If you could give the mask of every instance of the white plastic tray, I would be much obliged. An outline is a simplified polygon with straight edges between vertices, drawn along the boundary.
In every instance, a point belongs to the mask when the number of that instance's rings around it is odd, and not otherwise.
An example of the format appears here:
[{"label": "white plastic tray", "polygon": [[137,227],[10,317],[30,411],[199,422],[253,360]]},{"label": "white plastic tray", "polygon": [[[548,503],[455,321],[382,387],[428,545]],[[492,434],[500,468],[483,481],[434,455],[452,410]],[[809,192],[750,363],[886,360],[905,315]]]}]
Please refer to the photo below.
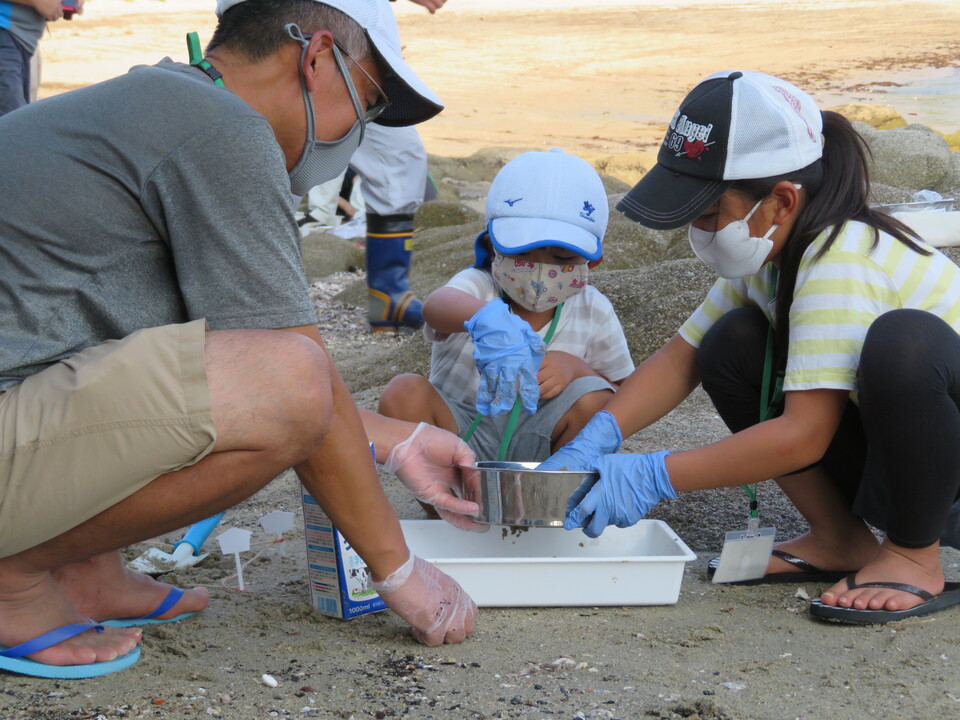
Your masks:
[{"label": "white plastic tray", "polygon": [[960,211],[942,211],[940,212],[895,212],[891,214],[916,232],[929,244],[935,247],[952,247],[960,245]]},{"label": "white plastic tray", "polygon": [[441,520],[402,520],[401,524],[408,544],[412,552],[429,561],[457,580],[479,605],[483,607],[641,605],[661,605],[677,603],[685,563],[694,559],[695,555],[665,522],[657,520],[643,520],[626,530],[609,526],[599,538],[591,539],[579,531],[537,527],[527,529],[493,526],[486,534],[462,531]]}]

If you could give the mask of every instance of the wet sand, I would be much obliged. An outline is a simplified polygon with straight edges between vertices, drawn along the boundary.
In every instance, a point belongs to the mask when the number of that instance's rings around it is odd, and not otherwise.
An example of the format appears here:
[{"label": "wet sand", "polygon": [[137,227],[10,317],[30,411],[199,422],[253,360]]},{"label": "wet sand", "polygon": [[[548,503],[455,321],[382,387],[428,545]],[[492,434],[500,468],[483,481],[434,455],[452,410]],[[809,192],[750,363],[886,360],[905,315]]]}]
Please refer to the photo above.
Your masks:
[{"label": "wet sand", "polygon": [[[430,153],[464,157],[485,146],[540,148],[558,145],[587,157],[631,182],[651,162],[670,116],[683,95],[702,77],[719,70],[734,68],[761,70],[782,76],[832,103],[854,102],[864,97],[864,89],[878,86],[878,72],[958,65],[956,28],[960,25],[960,6],[951,2],[770,2],[720,3],[667,2],[506,0],[451,0],[434,16],[411,2],[396,2],[407,60],[447,104],[444,113],[419,128]],[[188,0],[90,0],[86,16],[54,25],[42,45],[44,64],[43,96],[114,76],[134,64],[154,62],[163,55],[185,60],[185,32],[197,30],[203,43],[212,35],[214,16]],[[909,119],[930,125],[920,116]]]}]

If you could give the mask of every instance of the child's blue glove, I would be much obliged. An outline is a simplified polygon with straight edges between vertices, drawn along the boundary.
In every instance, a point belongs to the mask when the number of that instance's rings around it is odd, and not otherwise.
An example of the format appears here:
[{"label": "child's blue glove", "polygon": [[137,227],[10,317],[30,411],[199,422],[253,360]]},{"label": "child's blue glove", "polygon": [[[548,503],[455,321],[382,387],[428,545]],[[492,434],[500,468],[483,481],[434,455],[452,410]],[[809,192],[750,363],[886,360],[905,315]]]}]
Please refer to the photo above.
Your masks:
[{"label": "child's blue glove", "polygon": [[586,424],[576,437],[538,466],[535,470],[589,470],[600,456],[617,452],[623,440],[621,431],[614,417],[608,411],[600,411]]},{"label": "child's blue glove", "polygon": [[520,396],[523,407],[531,414],[536,413],[539,397],[539,388],[537,376],[545,351],[543,340],[524,319],[511,313],[501,298],[495,298],[482,307],[471,319],[464,323],[465,330],[469,333],[475,345],[474,358],[481,377],[476,400],[477,409],[481,414],[496,416],[508,411],[513,407],[516,397]]},{"label": "child's blue glove", "polygon": [[601,456],[592,466],[600,475],[600,479],[589,490],[577,491],[569,499],[567,516],[562,527],[568,530],[582,528],[587,536],[596,538],[611,524],[621,528],[629,527],[639,521],[662,499],[671,499],[678,496],[671,484],[665,466],[665,458],[670,452],[663,451],[650,454],[613,454]]}]

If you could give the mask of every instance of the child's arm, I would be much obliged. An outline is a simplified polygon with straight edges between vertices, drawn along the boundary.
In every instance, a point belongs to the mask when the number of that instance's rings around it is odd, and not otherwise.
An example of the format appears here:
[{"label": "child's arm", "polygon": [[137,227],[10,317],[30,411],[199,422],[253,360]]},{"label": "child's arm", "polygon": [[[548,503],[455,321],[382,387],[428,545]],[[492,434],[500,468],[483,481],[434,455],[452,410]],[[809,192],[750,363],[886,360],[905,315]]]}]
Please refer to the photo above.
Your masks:
[{"label": "child's arm", "polygon": [[543,399],[555,397],[577,378],[590,376],[601,377],[618,388],[634,369],[625,335],[612,305],[607,298],[593,288],[588,288],[584,297],[586,311],[581,303],[576,306],[568,320],[590,329],[589,334],[584,336],[575,333],[572,337],[558,334],[557,350],[547,350],[538,375],[540,394]]},{"label": "child's arm", "polygon": [[451,334],[465,331],[464,323],[472,318],[486,302],[468,293],[448,286],[439,288],[430,294],[424,303],[422,311],[425,322],[439,333]]},{"label": "child's arm", "polygon": [[[569,353],[561,351],[547,351],[542,362],[537,378],[538,378],[540,395],[541,399],[549,399],[555,397],[577,378],[588,376],[604,377],[591,368],[583,359]],[[619,386],[619,382],[614,384]]]}]

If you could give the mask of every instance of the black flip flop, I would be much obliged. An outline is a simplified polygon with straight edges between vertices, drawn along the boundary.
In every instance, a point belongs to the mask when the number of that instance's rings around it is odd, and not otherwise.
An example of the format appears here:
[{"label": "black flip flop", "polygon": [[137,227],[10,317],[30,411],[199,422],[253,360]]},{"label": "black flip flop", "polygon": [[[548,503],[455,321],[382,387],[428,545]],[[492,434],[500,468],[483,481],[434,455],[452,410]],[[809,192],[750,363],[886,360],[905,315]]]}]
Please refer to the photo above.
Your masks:
[{"label": "black flip flop", "polygon": [[808,611],[812,616],[824,620],[853,624],[883,624],[912,617],[927,615],[960,603],[960,582],[947,582],[943,591],[935,596],[927,591],[912,585],[893,582],[872,582],[857,584],[854,572],[846,577],[848,589],[869,588],[885,588],[906,592],[920,597],[924,602],[912,608],[901,610],[880,610],[848,608],[824,604],[819,600],[812,600]]},{"label": "black flip flop", "polygon": [[[781,559],[798,569],[794,571],[768,573],[761,577],[750,580],[735,581],[724,584],[737,585],[778,584],[812,582],[824,582],[835,583],[850,575],[851,570],[835,571],[823,570],[783,550],[773,549],[771,555]],[[712,577],[719,564],[719,556],[711,560],[708,565],[708,577]]]}]

